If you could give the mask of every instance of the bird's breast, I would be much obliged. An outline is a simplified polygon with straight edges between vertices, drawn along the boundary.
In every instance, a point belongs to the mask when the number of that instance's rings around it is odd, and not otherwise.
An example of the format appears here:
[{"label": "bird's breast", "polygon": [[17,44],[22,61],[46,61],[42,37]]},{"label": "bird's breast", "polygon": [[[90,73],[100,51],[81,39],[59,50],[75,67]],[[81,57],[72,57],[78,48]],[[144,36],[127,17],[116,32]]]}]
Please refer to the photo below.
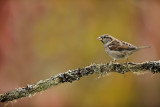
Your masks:
[{"label": "bird's breast", "polygon": [[129,51],[115,51],[108,49],[110,48],[105,48],[106,53],[111,57],[115,59],[122,59],[126,58],[133,53]]}]

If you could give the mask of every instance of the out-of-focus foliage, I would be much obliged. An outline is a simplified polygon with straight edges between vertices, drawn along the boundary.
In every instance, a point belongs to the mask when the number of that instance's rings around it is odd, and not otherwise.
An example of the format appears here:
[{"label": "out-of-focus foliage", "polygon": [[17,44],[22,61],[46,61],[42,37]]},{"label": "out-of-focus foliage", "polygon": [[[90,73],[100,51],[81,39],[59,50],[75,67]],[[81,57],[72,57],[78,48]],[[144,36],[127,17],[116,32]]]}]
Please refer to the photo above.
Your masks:
[{"label": "out-of-focus foliage", "polygon": [[[147,49],[136,53],[129,58],[130,61],[135,61],[139,62],[149,60],[158,60],[159,56],[159,45],[160,33],[159,29],[160,23],[159,21],[160,17],[159,10],[160,12],[160,3],[155,0],[141,1],[126,0],[122,1],[118,0],[83,0],[79,1],[71,0],[21,0],[1,0],[0,3],[0,94],[16,88],[25,86],[28,84],[32,84],[42,79],[48,78],[52,75],[72,69],[77,69],[75,68],[86,66],[92,63],[105,63],[112,60],[104,51],[103,45],[95,39],[99,36],[106,33],[114,36],[120,39],[131,43],[138,46],[145,45],[152,46],[152,49]],[[99,79],[97,75],[85,78],[77,82],[71,84],[67,83],[52,88],[31,98],[24,98],[13,104],[13,107],[83,107],[125,107],[146,106],[151,107],[160,105],[159,101],[160,95],[159,86],[159,75],[154,75],[152,78],[152,74],[148,73],[139,76],[129,73],[122,75],[113,73],[108,76],[103,77]],[[123,60],[119,62],[126,62]],[[0,106],[4,106],[1,103]],[[12,106],[10,103],[8,106]]]}]

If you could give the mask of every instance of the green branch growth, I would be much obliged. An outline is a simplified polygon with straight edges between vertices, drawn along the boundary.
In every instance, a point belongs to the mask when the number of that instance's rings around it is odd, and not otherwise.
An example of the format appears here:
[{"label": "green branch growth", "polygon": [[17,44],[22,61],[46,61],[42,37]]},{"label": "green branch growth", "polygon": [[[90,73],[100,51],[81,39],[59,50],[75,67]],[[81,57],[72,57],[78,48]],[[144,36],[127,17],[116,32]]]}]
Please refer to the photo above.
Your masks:
[{"label": "green branch growth", "polygon": [[146,71],[146,70],[153,73],[160,73],[160,61],[147,61],[149,62],[137,63],[127,63],[129,64],[123,63],[115,63],[97,64],[92,64],[89,66],[83,68],[79,68],[74,70],[70,70],[66,72],[58,74],[49,78],[45,80],[41,80],[35,84],[31,85],[28,85],[24,87],[11,91],[1,94],[0,95],[0,102],[7,102],[12,101],[25,97],[35,94],[42,91],[46,90],[51,87],[57,85],[61,83],[69,82],[71,83],[74,81],[80,80],[80,78],[94,74],[103,74],[113,72],[121,73],[123,74],[130,71],[133,72],[139,72]]}]

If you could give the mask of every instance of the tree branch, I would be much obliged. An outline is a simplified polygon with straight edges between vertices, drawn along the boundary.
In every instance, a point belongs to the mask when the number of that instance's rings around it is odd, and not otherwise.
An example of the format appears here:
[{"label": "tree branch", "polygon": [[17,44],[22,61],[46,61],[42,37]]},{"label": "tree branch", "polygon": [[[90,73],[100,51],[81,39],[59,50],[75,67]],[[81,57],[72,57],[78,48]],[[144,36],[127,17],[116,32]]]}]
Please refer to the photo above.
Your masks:
[{"label": "tree branch", "polygon": [[113,72],[121,73],[123,74],[130,71],[134,72],[145,71],[147,70],[153,73],[160,73],[160,61],[147,61],[149,62],[137,63],[131,63],[125,64],[127,63],[116,63],[98,64],[92,64],[89,66],[85,67],[81,69],[80,68],[70,71],[72,70],[66,71],[68,72],[61,73],[55,76],[51,76],[50,78],[45,80],[41,80],[35,84],[31,85],[27,85],[26,87],[21,88],[11,91],[5,93],[0,95],[0,102],[6,102],[15,100],[21,98],[29,96],[45,90],[46,90],[51,87],[57,85],[61,83],[70,82],[70,83],[76,80],[78,80],[82,77],[97,73],[98,74],[103,74]]}]

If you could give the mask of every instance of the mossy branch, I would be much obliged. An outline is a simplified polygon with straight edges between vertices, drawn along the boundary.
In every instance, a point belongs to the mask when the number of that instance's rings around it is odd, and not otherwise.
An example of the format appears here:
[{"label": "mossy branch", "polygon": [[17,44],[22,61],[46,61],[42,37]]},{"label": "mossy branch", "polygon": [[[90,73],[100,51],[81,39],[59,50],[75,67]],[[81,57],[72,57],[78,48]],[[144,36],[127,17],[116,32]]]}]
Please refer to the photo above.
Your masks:
[{"label": "mossy branch", "polygon": [[97,73],[98,74],[110,73],[111,72],[123,73],[123,74],[130,71],[135,72],[145,71],[147,70],[153,73],[160,73],[160,61],[147,61],[149,62],[137,63],[131,63],[125,64],[127,63],[116,63],[98,64],[92,64],[89,66],[83,68],[79,68],[74,70],[70,70],[66,72],[58,74],[58,75],[50,77],[50,78],[45,80],[41,80],[35,84],[31,85],[28,85],[25,87],[13,90],[0,95],[0,102],[4,102],[13,101],[17,99],[29,96],[45,90],[46,90],[51,87],[57,85],[61,83],[70,82],[70,83],[76,80],[78,80],[82,77]]}]

